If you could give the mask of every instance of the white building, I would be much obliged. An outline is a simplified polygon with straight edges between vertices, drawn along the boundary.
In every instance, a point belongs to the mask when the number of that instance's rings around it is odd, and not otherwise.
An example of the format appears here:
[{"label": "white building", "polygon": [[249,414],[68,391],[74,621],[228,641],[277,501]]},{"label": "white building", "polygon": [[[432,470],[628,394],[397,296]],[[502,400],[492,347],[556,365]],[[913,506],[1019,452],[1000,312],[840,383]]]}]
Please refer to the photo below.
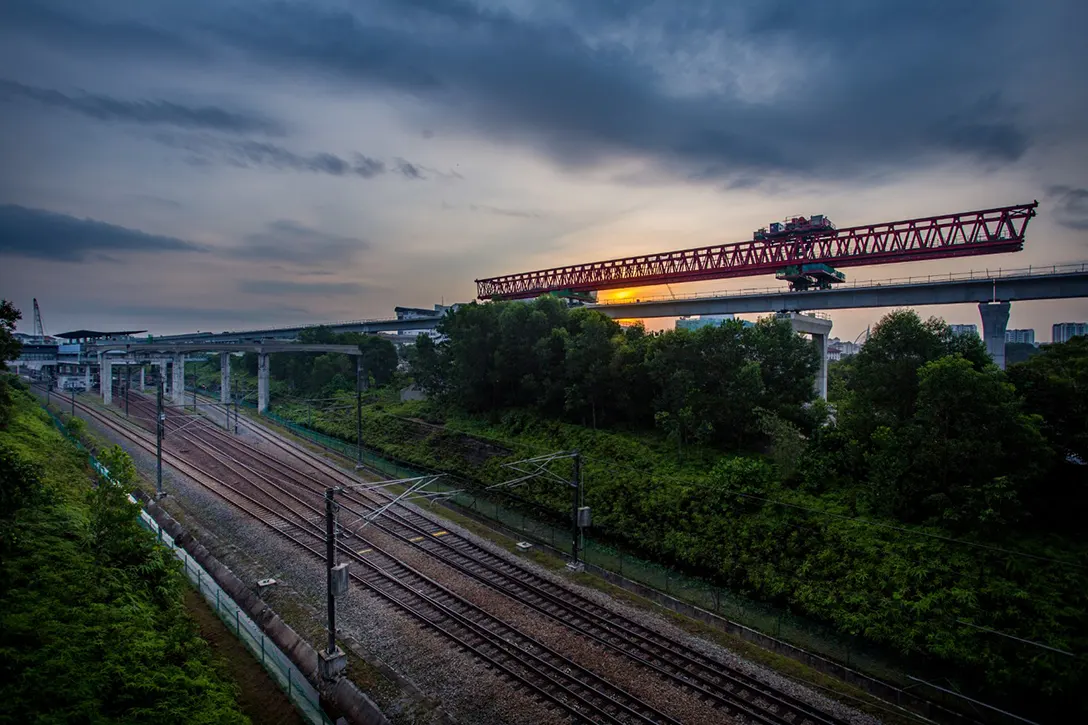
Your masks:
[{"label": "white building", "polygon": [[1034,329],[1007,329],[1005,335],[1005,343],[1018,343],[1035,345],[1035,333]]},{"label": "white building", "polygon": [[836,337],[828,340],[827,356],[829,361],[835,361],[858,354],[861,346],[853,342],[840,340]]},{"label": "white building", "polygon": [[1065,342],[1076,336],[1081,336],[1088,335],[1088,323],[1084,322],[1064,322],[1052,325],[1052,342],[1059,343]]},{"label": "white building", "polygon": [[978,329],[976,324],[951,324],[949,326],[953,335],[971,335],[978,336]]},{"label": "white building", "polygon": [[705,315],[690,317],[682,317],[678,319],[675,324],[675,329],[695,330],[707,326],[719,326],[728,321],[734,320],[735,316],[729,312],[729,314],[713,315]]}]

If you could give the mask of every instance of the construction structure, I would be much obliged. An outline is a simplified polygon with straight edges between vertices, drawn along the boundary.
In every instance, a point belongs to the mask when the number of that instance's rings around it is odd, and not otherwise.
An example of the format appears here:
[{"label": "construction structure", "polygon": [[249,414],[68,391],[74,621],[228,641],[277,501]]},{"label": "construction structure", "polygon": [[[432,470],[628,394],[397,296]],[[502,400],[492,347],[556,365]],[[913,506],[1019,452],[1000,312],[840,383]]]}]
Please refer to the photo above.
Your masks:
[{"label": "construction structure", "polygon": [[527,299],[550,293],[573,298],[590,298],[601,290],[770,274],[784,274],[789,267],[799,267],[793,276],[802,281],[807,266],[815,273],[802,289],[811,289],[813,284],[827,286],[840,280],[836,268],[1021,251],[1028,221],[1035,216],[1038,202],[1034,203],[838,229],[823,215],[793,218],[754,233],[753,240],[567,266],[476,280],[478,298],[488,300]]}]

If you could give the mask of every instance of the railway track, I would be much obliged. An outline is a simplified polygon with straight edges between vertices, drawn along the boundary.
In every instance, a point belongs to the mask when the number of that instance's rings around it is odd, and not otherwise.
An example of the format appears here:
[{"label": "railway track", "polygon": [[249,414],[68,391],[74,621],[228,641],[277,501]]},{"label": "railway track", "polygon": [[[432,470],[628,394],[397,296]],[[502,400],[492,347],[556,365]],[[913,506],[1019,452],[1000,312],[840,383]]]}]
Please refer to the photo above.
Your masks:
[{"label": "railway track", "polygon": [[[535,574],[454,533],[444,531],[439,523],[410,506],[396,506],[372,524],[402,543],[415,548],[468,577],[510,597],[589,640],[626,657],[734,717],[753,723],[804,725],[837,725],[844,722],[667,636],[631,620],[548,579]],[[402,591],[398,604],[418,618],[450,627],[447,636],[487,661],[533,654],[535,666],[562,670],[566,665],[563,656],[528,638],[520,640],[514,627],[496,630],[480,623],[480,610],[358,534],[364,515],[389,500],[376,494],[340,493],[343,529],[361,542],[362,549],[341,548],[353,560],[366,565],[361,575],[366,586],[391,600]],[[283,451],[307,470],[288,464],[213,426],[196,424],[185,431],[170,433],[199,448],[241,479],[256,481],[250,500],[231,502],[245,509],[257,502],[273,519],[257,517],[287,537],[309,536],[324,541],[319,497],[329,485],[357,484],[362,481],[305,449],[243,419],[242,424],[256,436]],[[551,701],[563,701],[568,712],[587,706],[593,696],[582,696],[577,687],[587,683],[604,698],[603,710],[618,722],[675,722],[590,673],[575,683],[557,677],[548,681]],[[153,421],[154,406],[139,396],[132,396],[138,413]],[[428,591],[425,602],[403,593]],[[288,497],[308,515],[282,502]],[[263,487],[270,487],[278,493],[272,496]]]},{"label": "railway track", "polygon": [[[482,610],[392,556],[379,563],[360,555],[340,540],[336,545],[342,556],[363,566],[351,571],[351,579],[450,641],[457,648],[475,655],[490,668],[512,680],[555,709],[565,712],[574,722],[607,723],[679,723],[671,718]],[[164,462],[297,546],[324,560],[325,535],[323,526],[316,525],[318,510],[309,506],[310,515],[288,506],[267,491],[248,491],[164,449]],[[101,425],[124,436],[149,453],[156,451],[154,437],[142,428],[119,420],[79,401],[76,408]]]},{"label": "railway track", "polygon": [[[471,578],[518,601],[559,624],[608,649],[625,656],[702,699],[709,701],[731,714],[759,723],[789,722],[798,725],[838,725],[844,722],[773,688],[746,673],[714,659],[678,641],[616,613],[598,603],[503,558],[465,538],[444,530],[440,521],[433,520],[412,507],[397,504],[371,525]],[[262,466],[296,485],[308,485],[315,494],[329,485],[360,483],[357,478],[268,432],[246,420],[246,429],[310,466],[325,470],[326,481],[262,455]],[[342,510],[356,517],[357,522],[389,499],[376,496],[362,496],[348,492],[339,494]],[[256,449],[215,427],[208,430],[224,446],[241,454],[262,454]]]},{"label": "railway track", "polygon": [[[417,548],[454,569],[514,599],[600,645],[620,653],[705,700],[711,701],[726,711],[754,722],[782,722],[817,725],[843,725],[845,721],[823,712],[798,699],[779,691],[746,673],[714,659],[685,644],[619,614],[598,603],[503,558],[465,538],[443,530],[441,522],[424,515],[414,507],[397,505],[371,524],[408,545]],[[330,484],[358,484],[360,480],[311,452],[243,419],[247,430],[313,468],[320,469],[328,475],[326,481],[288,467],[274,459],[267,459],[266,464],[281,473],[322,488]],[[361,519],[375,507],[387,503],[389,498],[365,497],[350,493],[339,495],[355,505],[343,505],[345,510]],[[239,449],[248,445],[215,428],[211,429],[224,445]]]}]

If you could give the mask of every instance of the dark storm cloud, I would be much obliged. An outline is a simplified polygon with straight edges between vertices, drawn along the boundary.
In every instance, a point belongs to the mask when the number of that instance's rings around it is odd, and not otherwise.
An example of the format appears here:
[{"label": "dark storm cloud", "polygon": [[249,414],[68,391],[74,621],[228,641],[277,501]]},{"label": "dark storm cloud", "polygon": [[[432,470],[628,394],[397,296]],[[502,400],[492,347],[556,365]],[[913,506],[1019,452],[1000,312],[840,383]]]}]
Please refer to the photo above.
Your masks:
[{"label": "dark storm cloud", "polygon": [[364,289],[362,284],[351,282],[331,282],[327,283],[313,282],[299,282],[287,280],[265,279],[245,280],[240,282],[239,287],[240,291],[251,294],[270,295],[292,294],[301,295],[339,295],[359,293]]},{"label": "dark storm cloud", "polygon": [[150,22],[145,18],[111,18],[90,2],[83,4],[53,2],[34,0],[4,0],[0,5],[0,30],[8,28],[48,40],[67,48],[111,51],[148,57],[203,58],[204,53],[200,46],[178,32],[178,28]]},{"label": "dark storm cloud", "polygon": [[[342,177],[355,177],[370,179],[386,174],[391,170],[383,161],[357,153],[352,154],[350,158],[327,152],[297,153],[277,144],[252,140],[230,140],[201,135],[157,134],[156,139],[166,145],[188,152],[190,162],[196,165],[207,165],[218,162],[242,168],[266,168],[323,174]],[[398,158],[393,168],[405,178],[412,180],[426,180],[421,167]]]},{"label": "dark storm cloud", "polygon": [[68,95],[56,90],[31,86],[0,78],[0,98],[31,100],[44,105],[62,109],[105,121],[117,121],[148,125],[170,125],[185,128],[204,129],[230,133],[262,133],[270,135],[282,135],[285,131],[277,121],[256,114],[228,110],[213,106],[189,106],[162,100],[126,100],[103,95],[82,93],[75,95]]},{"label": "dark storm cloud", "polygon": [[207,251],[207,247],[177,238],[152,234],[91,219],[83,219],[63,214],[15,205],[0,205],[0,253],[51,260],[81,261],[105,251],[157,253]]},{"label": "dark storm cloud", "polygon": [[1088,189],[1082,188],[1073,188],[1066,186],[1053,186],[1048,189],[1048,195],[1054,198],[1053,208],[1058,223],[1069,228],[1077,230],[1088,230]]},{"label": "dark storm cloud", "polygon": [[289,220],[278,220],[268,224],[262,231],[247,235],[244,246],[232,250],[232,256],[256,260],[293,263],[308,266],[345,264],[359,252],[370,248],[370,243],[363,239],[331,234],[312,229]]},{"label": "dark storm cloud", "polygon": [[[1040,140],[1048,120],[1088,106],[1084,92],[1069,70],[1088,64],[1079,36],[1087,6],[1070,2],[1056,28],[1025,19],[1022,5],[1012,0],[902,0],[820,3],[799,0],[683,3],[549,2],[519,15],[458,0],[373,0],[347,10],[318,2],[229,5],[200,1],[169,9],[178,45],[199,37],[197,47],[218,46],[238,50],[269,67],[408,94],[426,101],[452,125],[501,141],[532,145],[567,166],[588,166],[610,158],[637,158],[677,176],[701,182],[756,178],[766,172],[849,178],[963,157],[994,166],[1015,161]],[[236,152],[271,165],[346,174],[354,165],[344,159],[289,156],[255,149]],[[1021,98],[1002,98],[997,92],[1022,94],[1042,82],[1062,89],[1032,98],[1047,105],[1028,112]],[[115,3],[108,14],[116,27],[133,25],[124,5]],[[411,170],[399,164],[393,169],[412,179]],[[1037,64],[1028,71],[1023,59],[1030,54]],[[35,31],[48,35],[39,17]]]}]

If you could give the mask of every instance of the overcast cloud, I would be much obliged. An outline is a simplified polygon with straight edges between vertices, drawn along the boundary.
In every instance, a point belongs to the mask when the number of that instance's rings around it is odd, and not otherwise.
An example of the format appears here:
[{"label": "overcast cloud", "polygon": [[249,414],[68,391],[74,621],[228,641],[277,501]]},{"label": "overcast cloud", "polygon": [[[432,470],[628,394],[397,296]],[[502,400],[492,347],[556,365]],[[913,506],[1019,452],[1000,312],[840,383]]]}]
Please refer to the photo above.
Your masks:
[{"label": "overcast cloud", "polygon": [[[390,314],[393,305],[471,299],[475,277],[744,238],[756,227],[790,213],[827,213],[843,225],[1042,200],[1024,253],[997,262],[1007,267],[1071,261],[1085,256],[1088,204],[1088,91],[1080,75],[1088,65],[1088,4],[1074,0],[976,2],[972,0],[768,0],[662,2],[594,0],[283,0],[247,3],[98,0],[8,0],[0,5],[0,127],[3,285],[24,306],[29,296],[48,297],[58,319],[84,305],[61,283],[66,267],[18,275],[6,257],[83,263],[92,275],[101,255],[131,250],[184,253],[169,282],[152,290],[167,297],[200,286],[206,303],[231,307],[233,294],[305,294],[308,313],[368,317]],[[1013,325],[1046,327],[1051,311],[1023,305],[1014,310]],[[112,290],[118,297],[147,295],[150,283],[136,273]],[[842,330],[862,329],[874,312],[835,313]],[[148,309],[147,317],[123,322],[184,328],[183,321]],[[991,264],[968,259],[911,268],[929,272]],[[1067,317],[1088,317],[1084,301],[1066,301]],[[861,272],[873,278],[907,273],[891,266]],[[381,278],[383,287],[350,281]]]}]

